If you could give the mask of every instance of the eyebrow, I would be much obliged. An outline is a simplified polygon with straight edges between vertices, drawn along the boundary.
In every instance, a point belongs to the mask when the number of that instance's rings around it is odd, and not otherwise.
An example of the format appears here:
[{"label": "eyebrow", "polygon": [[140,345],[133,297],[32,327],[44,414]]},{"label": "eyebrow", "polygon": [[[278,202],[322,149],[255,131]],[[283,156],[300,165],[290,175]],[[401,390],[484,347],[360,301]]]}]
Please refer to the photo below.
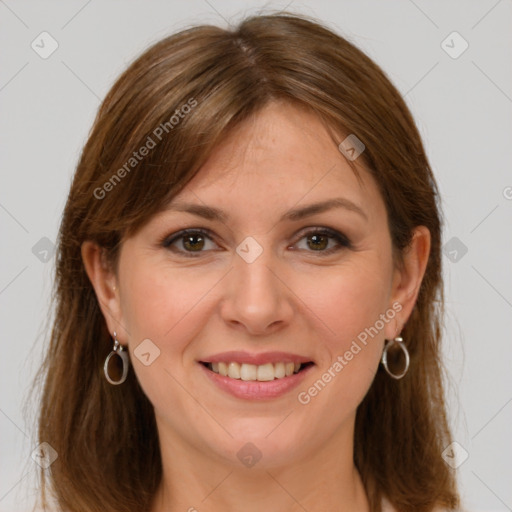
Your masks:
[{"label": "eyebrow", "polygon": [[[293,209],[283,214],[279,220],[281,222],[286,220],[291,221],[295,221],[336,208],[342,208],[356,213],[368,220],[367,214],[363,211],[361,207],[346,198],[335,198]],[[177,211],[189,213],[209,220],[216,221],[227,222],[230,216],[223,211],[215,207],[191,203],[177,202],[168,204],[167,211]]]}]

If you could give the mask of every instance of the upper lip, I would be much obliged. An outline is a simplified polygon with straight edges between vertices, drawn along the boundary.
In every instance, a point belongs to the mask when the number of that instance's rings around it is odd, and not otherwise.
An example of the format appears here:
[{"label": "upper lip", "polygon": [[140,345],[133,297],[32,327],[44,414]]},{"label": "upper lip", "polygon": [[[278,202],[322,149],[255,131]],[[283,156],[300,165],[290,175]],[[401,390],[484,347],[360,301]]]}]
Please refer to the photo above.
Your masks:
[{"label": "upper lip", "polygon": [[287,352],[273,352],[251,353],[243,351],[230,351],[212,355],[200,360],[203,363],[236,362],[240,364],[247,363],[245,364],[261,365],[269,363],[276,363],[281,362],[285,363],[289,362],[298,363],[304,363],[313,362],[310,358]]}]

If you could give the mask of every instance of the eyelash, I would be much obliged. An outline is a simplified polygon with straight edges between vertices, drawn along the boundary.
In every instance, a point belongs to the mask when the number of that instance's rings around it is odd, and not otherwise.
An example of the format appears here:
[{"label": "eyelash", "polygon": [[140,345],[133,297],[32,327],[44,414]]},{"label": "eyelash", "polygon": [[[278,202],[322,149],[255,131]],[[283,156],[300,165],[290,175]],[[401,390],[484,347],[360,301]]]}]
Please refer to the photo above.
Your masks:
[{"label": "eyelash", "polygon": [[[212,233],[208,230],[203,228],[188,228],[180,231],[171,235],[167,236],[161,240],[160,244],[164,247],[185,257],[196,258],[206,251],[188,251],[180,250],[171,247],[174,242],[181,240],[188,235],[201,235],[213,241]],[[324,227],[325,228],[313,228],[303,234],[296,242],[313,235],[323,235],[335,240],[339,244],[331,249],[315,251],[311,250],[306,252],[317,253],[318,256],[330,255],[344,248],[353,248],[350,240],[343,234],[333,229]]]}]

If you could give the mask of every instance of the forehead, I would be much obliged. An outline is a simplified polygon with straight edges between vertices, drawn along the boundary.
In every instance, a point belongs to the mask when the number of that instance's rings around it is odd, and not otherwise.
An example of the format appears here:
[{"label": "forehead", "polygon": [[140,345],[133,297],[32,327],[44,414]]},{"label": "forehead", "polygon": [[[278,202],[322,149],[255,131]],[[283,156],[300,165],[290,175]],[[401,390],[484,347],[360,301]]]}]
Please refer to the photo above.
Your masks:
[{"label": "forehead", "polygon": [[306,204],[337,197],[342,197],[362,207],[370,219],[385,215],[385,207],[377,186],[371,174],[356,162],[360,176],[359,180],[320,119],[309,111],[284,103],[273,102],[251,117],[235,127],[213,152],[198,173],[174,199],[171,203],[183,201],[209,204],[228,210],[230,206],[243,213],[249,208],[254,213],[263,216],[276,210],[280,211],[297,204]]}]

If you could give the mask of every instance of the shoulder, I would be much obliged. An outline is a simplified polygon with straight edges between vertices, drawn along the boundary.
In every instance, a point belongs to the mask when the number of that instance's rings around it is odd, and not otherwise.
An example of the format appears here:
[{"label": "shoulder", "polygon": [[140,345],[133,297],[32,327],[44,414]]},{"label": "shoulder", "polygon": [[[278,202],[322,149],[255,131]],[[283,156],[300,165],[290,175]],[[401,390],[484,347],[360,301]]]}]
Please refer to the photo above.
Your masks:
[{"label": "shoulder", "polygon": [[[394,507],[393,507],[389,501],[385,498],[383,498],[382,503],[382,512],[401,512]],[[442,507],[437,507],[432,511],[435,512],[453,512],[449,510]],[[458,509],[458,511],[456,512],[471,512],[466,509]]]}]

